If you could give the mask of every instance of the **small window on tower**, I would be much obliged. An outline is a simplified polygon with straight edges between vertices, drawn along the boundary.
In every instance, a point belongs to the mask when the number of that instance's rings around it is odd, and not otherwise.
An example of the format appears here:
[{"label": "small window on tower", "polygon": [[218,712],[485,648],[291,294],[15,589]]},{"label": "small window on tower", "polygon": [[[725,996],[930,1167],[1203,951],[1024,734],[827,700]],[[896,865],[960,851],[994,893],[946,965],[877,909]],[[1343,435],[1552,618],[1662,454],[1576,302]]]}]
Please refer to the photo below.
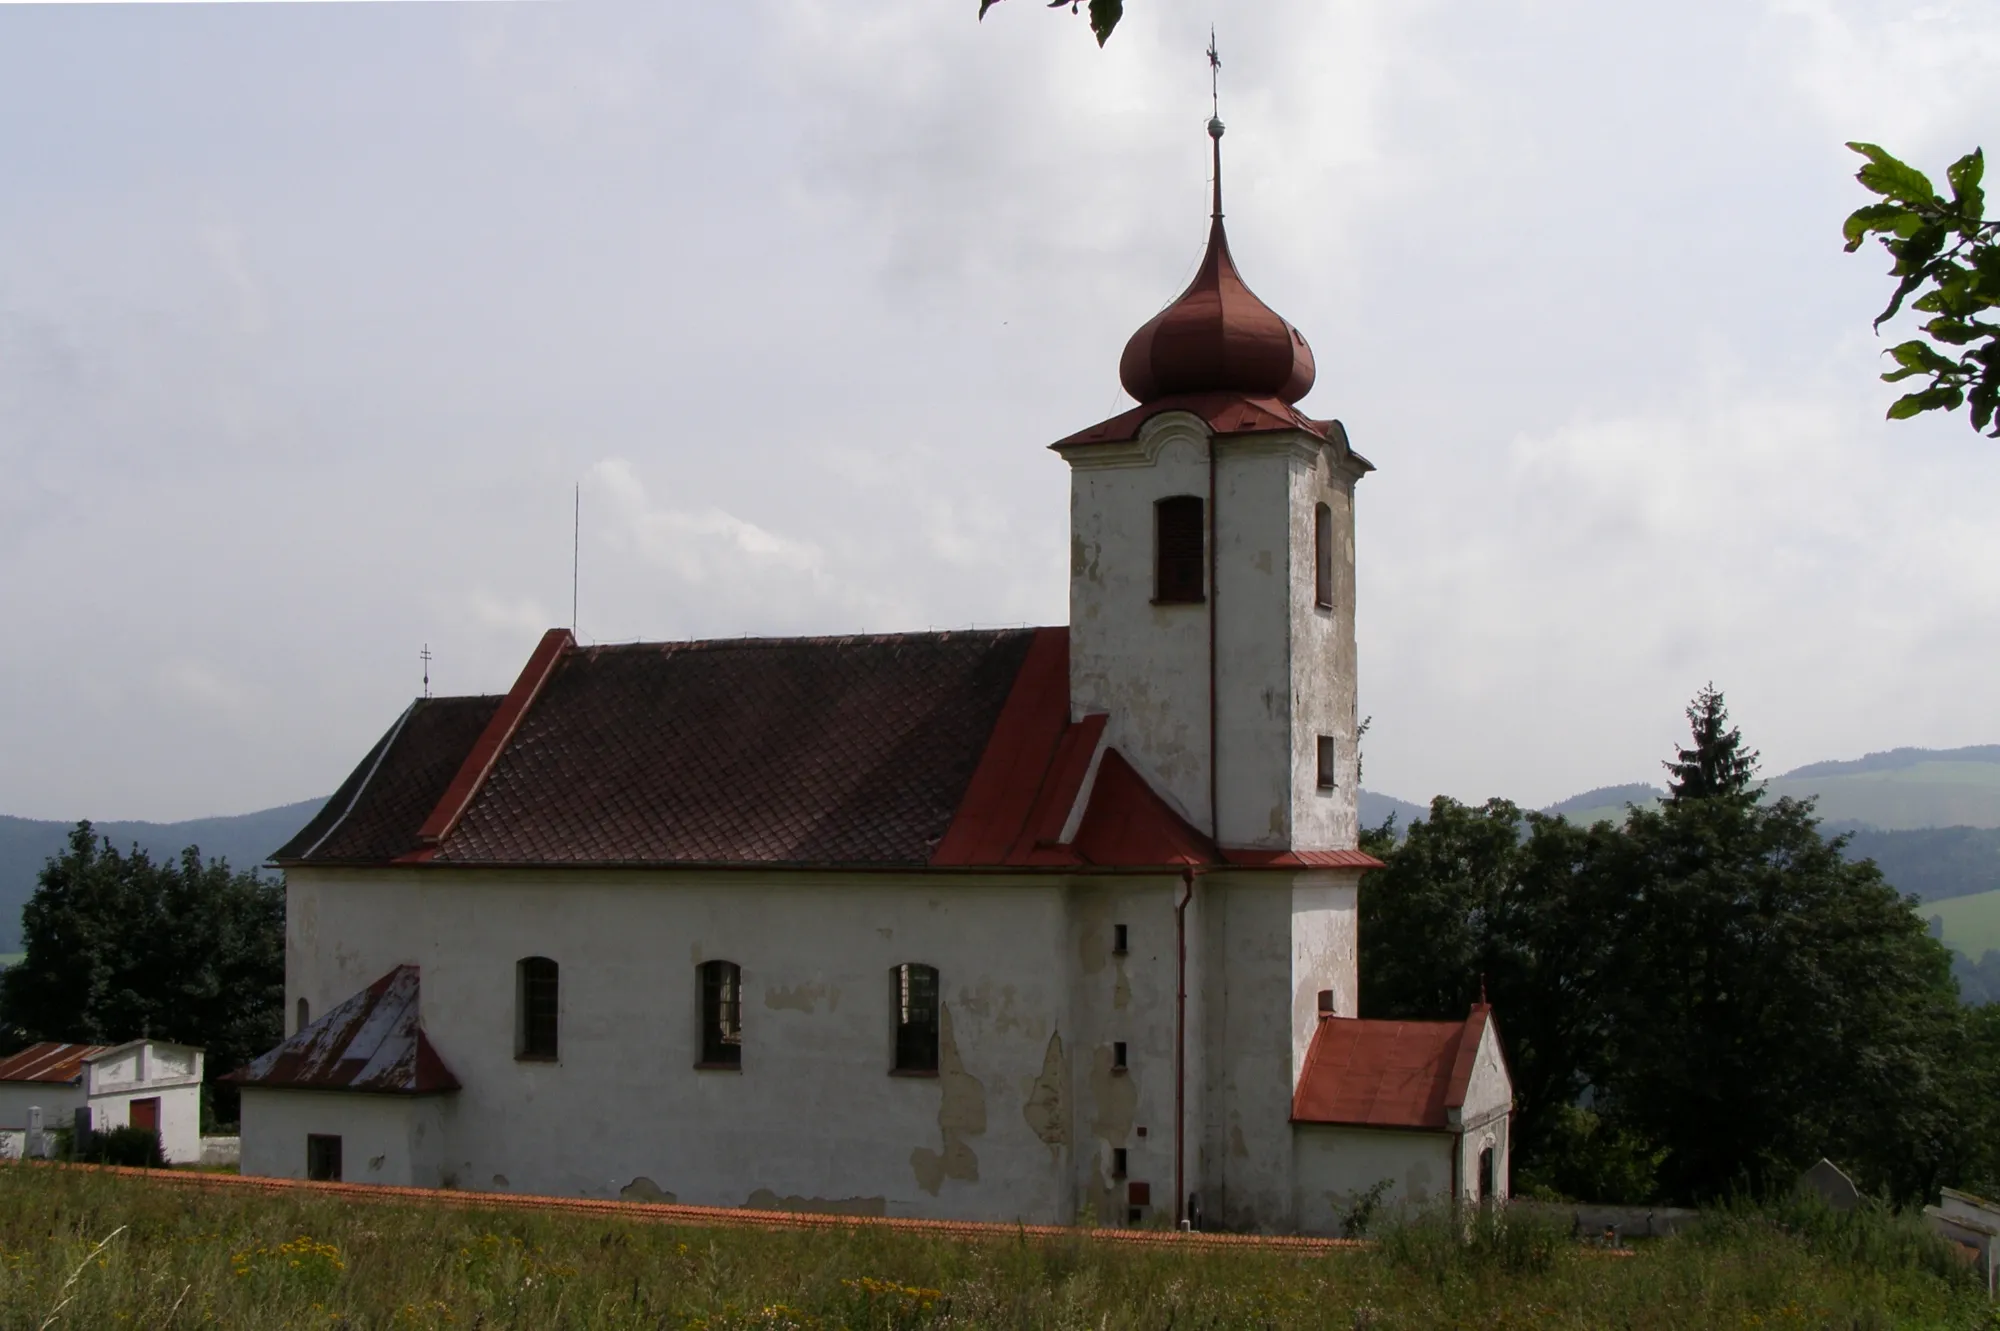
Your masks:
[{"label": "small window on tower", "polygon": [[710,960],[699,967],[702,1033],[699,1068],[724,1069],[740,1068],[742,1055],[740,967],[728,961]]},{"label": "small window on tower", "polygon": [[1129,942],[1128,926],[1124,924],[1115,924],[1114,929],[1113,953],[1120,955],[1128,954]]},{"label": "small window on tower", "polygon": [[295,1032],[306,1028],[310,1023],[310,1008],[307,998],[300,997],[296,1004],[297,1024],[295,1028]]},{"label": "small window on tower", "polygon": [[1332,511],[1329,505],[1321,503],[1316,506],[1315,517],[1315,603],[1317,607],[1331,609],[1334,603],[1333,552],[1333,526]]},{"label": "small window on tower", "polygon": [[1318,736],[1317,741],[1317,786],[1323,790],[1332,790],[1336,785],[1335,742],[1332,736]]},{"label": "small window on tower", "polygon": [[905,1075],[935,1075],[939,1067],[940,1008],[938,970],[928,965],[905,963],[892,969],[892,997],[896,1015],[894,1072]]},{"label": "small window on tower", "polygon": [[1200,603],[1204,601],[1205,569],[1204,501],[1198,496],[1175,496],[1156,501],[1156,570],[1155,601],[1161,603]]}]

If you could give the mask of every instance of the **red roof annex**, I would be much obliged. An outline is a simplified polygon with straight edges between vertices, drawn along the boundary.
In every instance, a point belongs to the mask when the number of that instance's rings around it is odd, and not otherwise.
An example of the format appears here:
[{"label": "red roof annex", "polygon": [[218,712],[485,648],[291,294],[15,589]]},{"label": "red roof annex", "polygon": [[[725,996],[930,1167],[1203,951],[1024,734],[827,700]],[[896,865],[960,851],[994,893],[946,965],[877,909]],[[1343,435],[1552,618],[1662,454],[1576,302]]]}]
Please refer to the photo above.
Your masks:
[{"label": "red roof annex", "polygon": [[420,1023],[420,968],[406,964],[398,967],[310,1023],[274,1049],[223,1078],[241,1085],[287,1089],[340,1090],[395,1094],[426,1094],[458,1090],[459,1084],[432,1047]]},{"label": "red roof annex", "polygon": [[1481,1038],[1490,1021],[1490,1006],[1476,1003],[1464,1022],[1393,1021],[1327,1017],[1319,1021],[1296,1090],[1291,1119],[1296,1122],[1440,1130],[1448,1127],[1448,1110],[1463,1108]]}]

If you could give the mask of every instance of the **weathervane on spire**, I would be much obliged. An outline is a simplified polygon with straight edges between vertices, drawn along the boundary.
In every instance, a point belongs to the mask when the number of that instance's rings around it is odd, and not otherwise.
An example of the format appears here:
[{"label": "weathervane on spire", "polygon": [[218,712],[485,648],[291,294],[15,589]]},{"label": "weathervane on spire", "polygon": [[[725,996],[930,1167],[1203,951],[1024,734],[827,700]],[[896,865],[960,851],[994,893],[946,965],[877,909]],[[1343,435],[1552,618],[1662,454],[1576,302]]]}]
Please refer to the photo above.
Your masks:
[{"label": "weathervane on spire", "polygon": [[1214,29],[1211,25],[1211,39],[1206,53],[1211,72],[1212,117],[1208,124],[1208,132],[1212,140],[1213,150],[1213,202],[1212,217],[1218,220],[1222,217],[1221,188],[1220,140],[1224,132],[1224,125],[1219,116],[1219,71],[1221,64],[1217,48]]}]

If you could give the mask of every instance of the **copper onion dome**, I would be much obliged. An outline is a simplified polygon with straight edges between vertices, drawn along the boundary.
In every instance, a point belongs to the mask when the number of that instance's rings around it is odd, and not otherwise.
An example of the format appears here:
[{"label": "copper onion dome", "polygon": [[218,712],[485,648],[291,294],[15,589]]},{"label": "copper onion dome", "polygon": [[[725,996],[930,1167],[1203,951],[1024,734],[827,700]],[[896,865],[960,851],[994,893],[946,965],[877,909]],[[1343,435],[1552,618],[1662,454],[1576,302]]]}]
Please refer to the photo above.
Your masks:
[{"label": "copper onion dome", "polygon": [[1249,291],[1232,260],[1222,222],[1219,142],[1224,128],[1219,118],[1208,122],[1214,146],[1214,205],[1208,246],[1199,270],[1186,291],[1131,336],[1120,360],[1120,379],[1126,390],[1142,404],[1175,394],[1225,392],[1297,402],[1313,387],[1315,360],[1301,333]]}]

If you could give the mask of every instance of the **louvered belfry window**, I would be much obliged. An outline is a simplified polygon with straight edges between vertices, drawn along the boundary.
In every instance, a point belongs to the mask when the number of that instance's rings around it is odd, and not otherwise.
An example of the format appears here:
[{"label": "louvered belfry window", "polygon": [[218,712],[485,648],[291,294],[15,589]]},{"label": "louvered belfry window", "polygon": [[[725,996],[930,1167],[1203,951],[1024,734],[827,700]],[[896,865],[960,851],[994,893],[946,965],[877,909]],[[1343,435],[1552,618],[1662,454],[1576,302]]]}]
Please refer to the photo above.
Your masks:
[{"label": "louvered belfry window", "polygon": [[1155,601],[1163,603],[1199,603],[1205,600],[1205,545],[1204,502],[1200,497],[1183,495],[1162,499],[1156,502],[1156,562]]},{"label": "louvered belfry window", "polygon": [[742,1053],[741,1010],[741,967],[727,961],[715,960],[701,963],[700,974],[702,1031],[700,1067],[740,1068]]},{"label": "louvered belfry window", "polygon": [[933,1074],[939,1069],[940,994],[937,968],[922,964],[906,963],[892,969],[892,996],[896,1017],[894,1071],[901,1073]]},{"label": "louvered belfry window", "polygon": [[1333,526],[1332,511],[1329,505],[1323,503],[1316,505],[1315,518],[1315,605],[1320,608],[1332,608],[1334,603],[1333,550]]}]

